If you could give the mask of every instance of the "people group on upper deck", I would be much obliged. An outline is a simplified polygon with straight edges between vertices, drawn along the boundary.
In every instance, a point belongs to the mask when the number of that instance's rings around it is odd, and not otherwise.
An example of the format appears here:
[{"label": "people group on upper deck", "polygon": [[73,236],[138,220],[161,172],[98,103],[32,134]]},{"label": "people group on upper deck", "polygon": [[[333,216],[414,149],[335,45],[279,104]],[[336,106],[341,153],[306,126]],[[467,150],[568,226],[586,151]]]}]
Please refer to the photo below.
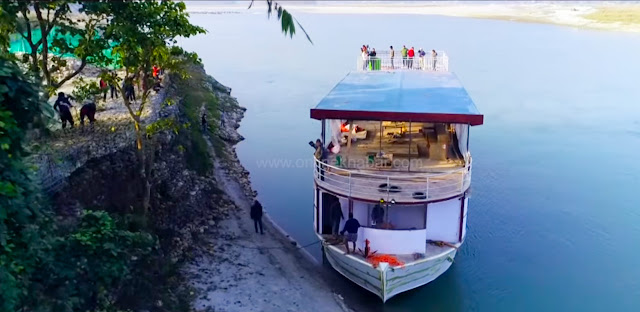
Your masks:
[{"label": "people group on upper deck", "polygon": [[[388,53],[382,52],[386,55],[379,56],[375,49],[366,44],[361,47],[362,67],[363,70],[379,70],[383,67],[386,69],[404,69],[427,70],[431,70],[435,71],[437,67],[438,54],[433,48],[430,53],[430,57],[427,57],[427,52],[421,48],[416,52],[413,46],[408,49],[404,44],[400,52],[400,55],[402,60],[400,66],[400,62],[396,57],[394,48],[390,45]],[[414,62],[416,55],[418,59],[417,62]]]}]

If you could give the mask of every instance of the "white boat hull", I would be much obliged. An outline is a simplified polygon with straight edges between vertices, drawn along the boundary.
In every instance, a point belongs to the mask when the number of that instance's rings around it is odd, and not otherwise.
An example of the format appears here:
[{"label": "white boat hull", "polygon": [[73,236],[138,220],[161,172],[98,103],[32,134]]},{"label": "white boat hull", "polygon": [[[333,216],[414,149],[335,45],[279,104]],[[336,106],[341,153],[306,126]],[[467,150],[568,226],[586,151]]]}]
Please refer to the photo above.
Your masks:
[{"label": "white boat hull", "polygon": [[401,267],[392,267],[382,264],[378,268],[374,268],[360,256],[356,256],[346,255],[341,249],[323,243],[324,255],[333,268],[348,279],[375,294],[385,302],[392,297],[402,292],[416,288],[426,284],[434,280],[445,272],[452,264],[456,254],[456,249],[452,248],[447,252],[442,253],[436,256],[423,259],[408,263]]}]

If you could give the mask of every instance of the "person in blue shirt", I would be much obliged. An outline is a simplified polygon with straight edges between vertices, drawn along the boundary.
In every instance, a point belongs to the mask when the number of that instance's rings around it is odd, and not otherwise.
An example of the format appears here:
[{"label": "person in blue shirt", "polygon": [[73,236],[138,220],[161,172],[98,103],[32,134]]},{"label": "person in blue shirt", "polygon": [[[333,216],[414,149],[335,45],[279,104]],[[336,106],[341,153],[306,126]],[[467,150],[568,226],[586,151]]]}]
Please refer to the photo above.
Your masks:
[{"label": "person in blue shirt", "polygon": [[353,217],[353,213],[349,213],[349,218],[346,222],[343,229],[340,233],[342,235],[347,232],[345,244],[347,251],[346,253],[349,254],[350,253],[349,248],[349,242],[353,242],[353,251],[355,254],[356,248],[357,235],[360,225],[358,220]]}]

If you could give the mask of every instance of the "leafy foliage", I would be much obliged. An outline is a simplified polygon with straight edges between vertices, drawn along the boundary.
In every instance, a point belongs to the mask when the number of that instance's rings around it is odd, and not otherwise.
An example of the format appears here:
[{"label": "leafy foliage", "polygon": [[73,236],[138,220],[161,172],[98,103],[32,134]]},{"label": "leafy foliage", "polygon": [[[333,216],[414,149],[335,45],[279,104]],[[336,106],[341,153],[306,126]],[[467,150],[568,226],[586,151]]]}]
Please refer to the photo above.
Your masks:
[{"label": "leafy foliage", "polygon": [[[267,14],[269,19],[274,11],[277,15],[277,19],[281,22],[281,28],[286,37],[287,34],[292,38],[296,31],[296,24],[303,31],[308,41],[312,44],[314,44],[309,35],[300,23],[285,9],[277,2],[271,0],[267,0]],[[249,10],[252,7],[255,0],[252,0],[249,6]]]},{"label": "leafy foliage", "polygon": [[[65,0],[37,1],[13,0],[1,1],[0,7],[5,14],[1,16],[4,28],[10,33],[19,33],[29,46],[30,52],[23,60],[30,65],[31,71],[44,77],[48,87],[48,91],[52,92],[82,71],[87,64],[104,64],[110,61],[102,51],[109,48],[109,42],[101,35],[104,31],[106,15],[86,13],[83,18],[73,18],[70,5],[77,1]],[[65,60],[58,56],[52,57],[53,54],[58,55],[71,55],[78,58],[80,65],[73,71],[69,73],[64,73],[60,70],[67,65]]]},{"label": "leafy foliage", "polygon": [[73,81],[74,90],[72,93],[73,98],[79,103],[81,103],[87,100],[95,101],[97,96],[102,93],[102,91],[99,86],[97,82],[93,81],[86,81],[82,76],[77,79]]},{"label": "leafy foliage", "polygon": [[157,245],[157,240],[148,233],[127,231],[117,226],[115,221],[105,212],[84,212],[78,226],[68,234],[49,239],[51,248],[46,250],[50,258],[33,274],[33,279],[40,282],[37,288],[32,288],[31,300],[38,301],[34,308],[38,310],[70,312],[72,311],[115,310],[113,306],[125,285],[135,278],[134,273],[136,264],[151,253]]},{"label": "leafy foliage", "polygon": [[[41,127],[47,107],[36,84],[21,72],[16,64],[0,56],[0,249],[0,311],[104,311],[115,312],[130,307],[140,308],[135,304],[122,302],[120,298],[134,298],[140,287],[150,287],[159,276],[168,280],[167,274],[174,274],[172,266],[167,266],[158,248],[157,238],[143,231],[127,231],[127,224],[119,224],[105,212],[85,212],[77,224],[62,227],[49,213],[38,189],[30,178],[30,173],[22,161],[26,152],[22,145],[27,129]],[[164,288],[160,294],[146,294],[148,298],[169,294]],[[178,298],[176,304],[184,304]]]}]

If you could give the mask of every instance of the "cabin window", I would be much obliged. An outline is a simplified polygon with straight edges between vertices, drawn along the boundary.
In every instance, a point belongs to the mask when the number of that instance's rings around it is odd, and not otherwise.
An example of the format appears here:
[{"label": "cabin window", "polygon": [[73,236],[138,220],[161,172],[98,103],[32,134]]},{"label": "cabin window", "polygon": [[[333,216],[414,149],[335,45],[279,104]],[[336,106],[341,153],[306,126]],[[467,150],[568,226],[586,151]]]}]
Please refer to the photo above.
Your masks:
[{"label": "cabin window", "polygon": [[330,165],[338,165],[345,168],[373,170],[429,172],[440,169],[448,169],[465,166],[468,161],[468,124],[418,122],[334,120],[327,120],[327,128],[329,153],[328,161]]}]

